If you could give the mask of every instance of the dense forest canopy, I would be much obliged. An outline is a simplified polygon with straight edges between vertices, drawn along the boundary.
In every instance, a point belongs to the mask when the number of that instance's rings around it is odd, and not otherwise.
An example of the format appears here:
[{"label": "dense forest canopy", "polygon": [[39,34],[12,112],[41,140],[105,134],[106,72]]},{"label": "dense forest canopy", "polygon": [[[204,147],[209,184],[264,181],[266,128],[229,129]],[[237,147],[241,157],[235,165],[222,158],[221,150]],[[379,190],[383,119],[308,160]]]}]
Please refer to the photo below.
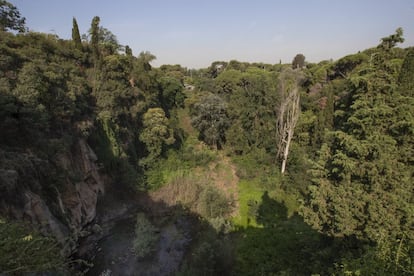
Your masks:
[{"label": "dense forest canopy", "polygon": [[[82,262],[66,251],[58,250],[63,244],[53,238],[53,231],[43,231],[39,222],[27,219],[16,210],[23,207],[28,191],[39,196],[62,225],[71,226],[71,215],[64,211],[61,195],[71,189],[66,185],[80,182],[80,171],[63,166],[62,155],[73,152],[80,141],[85,141],[95,153],[108,188],[119,201],[142,194],[162,197],[165,202],[174,202],[175,216],[195,214],[198,233],[176,271],[178,275],[412,275],[414,271],[414,77],[414,48],[399,48],[398,44],[404,41],[402,28],[380,40],[379,45],[333,61],[307,62],[304,54],[295,55],[291,64],[246,63],[235,60],[214,62],[207,68],[192,71],[179,65],[164,65],[156,69],[150,65],[156,57],[147,50],[135,55],[129,46],[121,46],[113,33],[101,25],[99,16],[93,17],[88,33],[82,36],[75,17],[72,23],[72,39],[64,40],[55,35],[27,31],[25,20],[14,5],[0,0],[0,273],[14,273],[59,271],[63,273],[77,273]],[[137,258],[154,256],[161,231],[150,222],[162,228],[162,222],[156,222],[148,213],[138,213],[132,250]],[[76,244],[81,239],[72,232],[72,242]]]}]

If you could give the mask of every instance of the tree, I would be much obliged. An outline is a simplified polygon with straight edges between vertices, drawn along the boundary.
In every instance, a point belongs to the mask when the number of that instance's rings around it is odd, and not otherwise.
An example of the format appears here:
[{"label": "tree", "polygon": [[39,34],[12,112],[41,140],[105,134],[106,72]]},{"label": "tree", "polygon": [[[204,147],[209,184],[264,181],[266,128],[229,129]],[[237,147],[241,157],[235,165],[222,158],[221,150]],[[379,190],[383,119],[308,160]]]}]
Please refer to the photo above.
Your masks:
[{"label": "tree", "polygon": [[160,106],[160,91],[159,82],[157,81],[157,77],[156,71],[152,69],[150,62],[157,58],[152,54],[147,51],[145,52],[141,52],[138,57],[133,59],[133,68],[129,80],[130,84],[135,87],[139,90],[139,96],[140,100],[139,107],[137,105],[137,109],[144,112],[150,107]]},{"label": "tree", "polygon": [[161,77],[159,80],[161,88],[162,96],[160,100],[164,110],[170,110],[177,107],[182,107],[184,106],[184,102],[185,96],[183,92],[183,86],[179,80],[173,77],[169,77],[165,76],[166,77]]},{"label": "tree", "polygon": [[143,70],[145,71],[149,71],[153,68],[152,67],[149,63],[156,59],[156,56],[152,54],[148,51],[146,51],[140,53],[137,60],[140,65],[141,65]]},{"label": "tree", "polygon": [[72,37],[72,40],[75,44],[76,48],[81,49],[82,49],[81,37],[80,36],[79,28],[75,17],[73,17]]},{"label": "tree", "polygon": [[411,47],[408,51],[402,65],[398,81],[400,86],[400,90],[403,95],[410,97],[414,97],[414,80],[412,76],[413,76],[414,72],[414,47]]},{"label": "tree", "polygon": [[143,124],[144,128],[142,132],[139,137],[141,141],[145,144],[149,154],[146,158],[142,161],[143,165],[151,165],[161,154],[165,145],[170,145],[174,143],[175,139],[173,135],[173,130],[169,127],[169,123],[164,111],[160,108],[150,108],[144,115],[143,120]]},{"label": "tree", "polygon": [[349,238],[355,237],[361,240],[367,240],[377,245],[375,249],[380,261],[389,260],[393,262],[387,264],[395,271],[395,275],[405,275],[401,272],[412,271],[410,256],[404,256],[400,247],[412,244],[414,237],[412,227],[414,223],[412,198],[413,154],[413,99],[404,95],[404,90],[400,91],[397,82],[397,73],[392,69],[393,51],[389,47],[395,45],[394,41],[401,41],[398,35],[391,40],[385,39],[385,43],[373,50],[372,56],[377,62],[364,63],[361,67],[352,72],[347,80],[346,93],[339,101],[334,126],[335,130],[329,134],[330,138],[321,148],[318,159],[313,165],[311,172],[313,177],[308,199],[303,210],[305,221],[323,232],[332,236]]},{"label": "tree", "polygon": [[[275,136],[275,111],[278,100],[276,89],[276,78],[274,74],[255,67],[249,67],[241,76],[237,76],[237,89],[233,90],[229,100],[228,113],[231,120],[230,126],[227,132],[226,141],[233,149],[237,153],[245,153],[255,148],[259,148],[271,153],[275,152],[274,138]],[[227,75],[227,72],[232,70],[227,70],[221,74]]]},{"label": "tree", "polygon": [[24,32],[26,31],[25,22],[25,18],[21,16],[21,15],[18,9],[12,4],[7,1],[3,0],[0,0],[0,30],[2,31],[13,30],[20,32]]},{"label": "tree", "polygon": [[100,20],[99,16],[95,16],[92,21],[90,30],[91,42],[93,53],[94,59],[95,57],[95,63],[99,58],[100,53],[99,50],[99,26]]},{"label": "tree", "polygon": [[194,105],[194,109],[192,112],[193,115],[192,120],[192,124],[199,132],[200,139],[207,143],[208,145],[213,146],[220,149],[225,142],[225,133],[229,125],[229,121],[227,113],[227,105],[220,97],[213,94],[209,94],[209,95],[202,97],[198,103]]},{"label": "tree", "polygon": [[123,47],[118,43],[117,37],[109,30],[100,25],[99,27],[100,19],[97,15],[92,19],[91,27],[88,31],[88,35],[83,35],[84,40],[89,40],[92,46],[93,54],[95,58],[99,58],[101,55],[105,56],[114,54]]},{"label": "tree", "polygon": [[358,54],[348,55],[340,59],[336,62],[335,63],[332,68],[335,73],[335,75],[340,76],[346,78],[348,74],[354,70],[357,66],[368,61],[369,60],[369,56],[367,54],[363,53],[356,53]]},{"label": "tree", "polygon": [[232,69],[225,71],[218,76],[215,80],[216,88],[218,94],[228,99],[231,95],[237,88],[242,76],[242,72]]},{"label": "tree", "polygon": [[378,48],[385,50],[389,50],[393,48],[399,43],[400,43],[404,42],[403,33],[403,29],[401,28],[397,28],[395,32],[395,34],[393,34],[387,37],[385,37],[381,39],[381,43],[378,46]]},{"label": "tree", "polygon": [[116,51],[122,48],[120,44],[118,42],[116,35],[114,35],[111,31],[104,27],[100,26],[98,35],[99,39],[99,44],[103,51],[104,50],[108,55],[116,53]]},{"label": "tree", "polygon": [[133,56],[132,50],[127,44],[125,47],[125,54],[130,57]]},{"label": "tree", "polygon": [[297,54],[294,58],[292,62],[292,68],[294,69],[303,68],[305,65],[305,56],[302,54]]},{"label": "tree", "polygon": [[279,77],[279,86],[280,104],[277,111],[277,139],[278,157],[282,159],[281,171],[282,175],[285,172],[290,145],[294,134],[294,130],[300,114],[300,88],[301,74],[291,70],[285,70]]}]

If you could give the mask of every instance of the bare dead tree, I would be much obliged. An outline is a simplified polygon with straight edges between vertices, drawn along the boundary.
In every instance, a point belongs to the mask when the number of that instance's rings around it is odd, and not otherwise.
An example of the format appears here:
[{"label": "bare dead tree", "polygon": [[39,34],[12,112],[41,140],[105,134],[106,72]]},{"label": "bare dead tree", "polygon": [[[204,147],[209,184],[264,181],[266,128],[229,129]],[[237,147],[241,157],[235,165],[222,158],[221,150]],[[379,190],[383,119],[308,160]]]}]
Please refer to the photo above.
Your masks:
[{"label": "bare dead tree", "polygon": [[300,115],[300,84],[303,77],[300,71],[296,70],[285,70],[279,77],[279,84],[280,104],[277,111],[278,116],[277,123],[277,146],[278,150],[277,155],[278,159],[282,161],[281,170],[282,175],[285,172],[290,145],[294,134],[294,130]]}]

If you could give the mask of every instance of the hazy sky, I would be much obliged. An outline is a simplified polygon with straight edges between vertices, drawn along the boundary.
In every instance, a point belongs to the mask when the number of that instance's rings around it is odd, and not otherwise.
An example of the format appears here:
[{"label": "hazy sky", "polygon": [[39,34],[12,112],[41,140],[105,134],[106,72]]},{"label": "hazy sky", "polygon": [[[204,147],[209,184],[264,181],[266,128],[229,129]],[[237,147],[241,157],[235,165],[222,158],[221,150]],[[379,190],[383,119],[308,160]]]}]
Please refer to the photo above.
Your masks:
[{"label": "hazy sky", "polygon": [[17,6],[31,30],[52,33],[66,39],[71,37],[72,17],[76,17],[81,33],[86,33],[94,16],[98,15],[101,19],[101,25],[114,33],[122,45],[130,45],[135,55],[142,51],[149,51],[158,58],[152,65],[158,66],[162,64],[179,64],[191,68],[207,67],[212,61],[236,59],[240,61],[278,63],[280,59],[284,63],[291,62],[296,53],[303,53],[308,61],[317,62],[326,59],[334,59],[377,45],[382,37],[392,34],[397,27],[403,27],[406,41],[402,46],[414,46],[414,0],[408,0],[265,0],[145,0],[8,0]]}]

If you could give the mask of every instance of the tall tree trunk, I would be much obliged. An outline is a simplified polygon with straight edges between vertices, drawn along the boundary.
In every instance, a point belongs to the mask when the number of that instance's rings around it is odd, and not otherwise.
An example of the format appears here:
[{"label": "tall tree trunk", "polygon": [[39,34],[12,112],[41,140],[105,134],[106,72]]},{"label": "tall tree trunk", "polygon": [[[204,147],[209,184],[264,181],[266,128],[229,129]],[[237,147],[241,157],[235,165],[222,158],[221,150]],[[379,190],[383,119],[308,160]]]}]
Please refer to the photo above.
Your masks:
[{"label": "tall tree trunk", "polygon": [[284,174],[286,169],[286,167],[291,141],[293,137],[294,133],[294,129],[298,120],[300,112],[300,100],[299,81],[299,77],[295,71],[291,71],[292,73],[287,72],[286,74],[281,76],[280,81],[280,86],[279,91],[281,95],[281,103],[278,110],[277,131],[278,129],[278,151],[277,155],[282,161],[281,169],[281,173]]}]

